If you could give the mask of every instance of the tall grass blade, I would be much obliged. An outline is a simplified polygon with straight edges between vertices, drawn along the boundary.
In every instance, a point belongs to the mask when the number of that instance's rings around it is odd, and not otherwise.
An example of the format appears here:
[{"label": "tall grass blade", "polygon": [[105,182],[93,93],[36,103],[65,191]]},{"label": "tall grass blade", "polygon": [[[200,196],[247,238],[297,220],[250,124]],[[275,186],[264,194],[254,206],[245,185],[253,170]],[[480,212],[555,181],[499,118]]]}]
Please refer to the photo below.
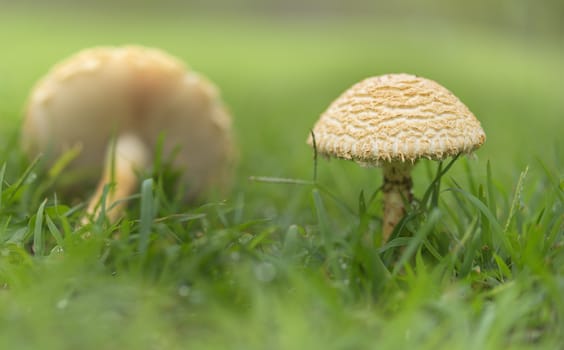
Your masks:
[{"label": "tall grass blade", "polygon": [[314,165],[313,172],[313,182],[316,183],[317,181],[318,158],[318,153],[316,139],[315,134],[313,130],[311,130],[311,133],[313,148]]},{"label": "tall grass blade", "polygon": [[555,192],[557,195],[560,201],[563,202],[564,200],[564,178],[562,178],[558,179],[554,172],[549,169],[545,162],[540,159],[536,159],[541,166],[547,178],[553,185],[557,190]]},{"label": "tall grass blade", "polygon": [[51,166],[48,172],[49,178],[54,179],[58,178],[67,166],[81,153],[82,149],[82,144],[77,144],[72,147],[67,151],[60,156],[56,161],[53,166]]},{"label": "tall grass blade", "polygon": [[360,193],[359,196],[359,215],[362,216],[366,214],[367,207],[365,198],[363,189]]},{"label": "tall grass blade", "polygon": [[97,218],[94,218],[95,222],[98,227],[101,227],[105,219],[108,208],[106,206],[107,200],[108,194],[109,196],[109,191],[113,190],[114,183],[109,183],[111,184],[106,184],[103,189],[102,195],[99,202],[96,206],[95,209],[100,208],[99,213]]},{"label": "tall grass blade", "polygon": [[330,249],[330,232],[328,224],[329,220],[325,207],[323,200],[318,189],[313,189],[312,193],[313,195],[314,204],[318,223],[319,231],[323,240],[326,249]]},{"label": "tall grass blade", "polygon": [[299,252],[300,248],[300,238],[299,227],[295,225],[291,225],[286,232],[283,243],[282,250],[282,255],[286,257],[290,257],[295,255]]},{"label": "tall grass blade", "polygon": [[473,175],[472,176],[472,171],[469,162],[468,158],[464,159],[463,164],[466,176],[470,190],[470,193],[476,194],[477,192],[477,185]]},{"label": "tall grass blade", "polygon": [[436,176],[426,190],[423,197],[421,201],[423,207],[428,208],[428,204],[429,198],[435,189],[437,184],[441,179],[448,171],[460,156],[460,154],[452,158],[450,162],[442,169],[442,162],[440,162],[437,171]]},{"label": "tall grass blade", "polygon": [[28,178],[33,170],[37,165],[41,159],[41,155],[37,156],[32,162],[26,169],[22,175],[18,178],[14,185],[10,186],[7,192],[9,191],[8,202],[12,199]]},{"label": "tall grass blade", "polygon": [[250,176],[248,179],[249,181],[267,183],[285,184],[298,185],[312,185],[316,184],[313,181],[297,179],[285,178],[274,177],[260,176]]},{"label": "tall grass blade", "polygon": [[147,252],[151,230],[152,223],[153,219],[153,194],[152,190],[153,184],[153,179],[147,179],[143,181],[141,188],[141,197],[140,220],[139,236],[138,249],[142,257],[145,257]]},{"label": "tall grass blade", "polygon": [[[441,181],[442,175],[436,179],[438,180],[436,181],[435,182],[434,187],[431,193],[431,208],[436,208],[438,205],[438,201],[440,190]],[[442,174],[442,169],[443,163],[441,160],[438,165],[437,170],[437,174]]]},{"label": "tall grass blade", "polygon": [[49,215],[45,215],[45,220],[48,228],[51,234],[54,238],[57,243],[60,247],[64,247],[64,241],[63,236],[52,220]]},{"label": "tall grass blade", "polygon": [[523,190],[524,182],[528,173],[529,167],[527,166],[523,172],[521,172],[518,182],[516,186],[515,192],[508,216],[504,227],[503,232],[507,232],[509,228],[511,222],[515,214],[518,205],[521,199],[521,195]]},{"label": "tall grass blade", "polygon": [[497,205],[496,205],[494,189],[492,174],[490,161],[488,159],[487,166],[487,189],[488,201],[488,205],[493,214],[497,217]]},{"label": "tall grass blade", "polygon": [[441,217],[441,213],[439,209],[433,209],[430,214],[428,219],[424,225],[417,232],[414,237],[411,238],[406,248],[400,257],[398,261],[393,270],[392,275],[396,275],[407,261],[413,256],[418,248],[424,240],[430,233],[440,218]]},{"label": "tall grass blade", "polygon": [[6,164],[5,162],[2,166],[2,167],[0,170],[0,212],[2,209],[2,202],[3,188],[4,180],[6,169]]},{"label": "tall grass blade", "polygon": [[45,244],[42,227],[43,227],[43,222],[44,212],[45,206],[47,202],[46,198],[40,205],[36,215],[35,225],[34,229],[33,248],[35,255],[40,256],[44,256]]},{"label": "tall grass blade", "polygon": [[490,210],[480,199],[465,191],[455,188],[451,188],[446,190],[449,191],[461,194],[464,197],[482,213],[488,221],[493,229],[493,233],[498,240],[503,244],[503,248],[508,252],[511,252],[511,245],[504,232],[503,227],[499,223],[493,214]]}]

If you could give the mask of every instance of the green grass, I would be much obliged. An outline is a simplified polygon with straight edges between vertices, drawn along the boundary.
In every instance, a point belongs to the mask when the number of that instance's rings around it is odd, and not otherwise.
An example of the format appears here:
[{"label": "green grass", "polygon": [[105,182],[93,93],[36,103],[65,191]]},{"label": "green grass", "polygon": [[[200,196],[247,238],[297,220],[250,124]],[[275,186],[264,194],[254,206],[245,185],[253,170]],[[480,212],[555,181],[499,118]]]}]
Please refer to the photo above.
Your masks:
[{"label": "green grass", "polygon": [[[522,37],[444,23],[325,21],[273,21],[245,18],[154,17],[130,15],[125,26],[120,19],[93,14],[76,18],[68,14],[0,12],[0,115],[4,140],[0,155],[0,295],[0,349],[224,349],[355,349],[359,348],[484,349],[559,349],[564,342],[564,162],[562,85],[564,50],[560,42]],[[18,146],[17,129],[27,93],[34,82],[55,62],[84,46],[135,43],[165,48],[217,82],[234,115],[241,157],[232,194],[223,199],[189,207],[170,199],[163,176],[145,181],[130,204],[126,218],[113,226],[100,219],[85,227],[78,225],[87,193],[77,198],[62,198],[52,189],[61,169],[44,172],[24,158]],[[434,162],[421,161],[415,171],[415,196],[421,200],[404,221],[401,235],[380,247],[381,173],[378,169],[363,169],[349,162],[318,159],[317,181],[312,183],[314,163],[305,139],[316,118],[339,93],[363,77],[401,70],[435,79],[454,91],[481,120],[489,140],[477,153],[478,160],[458,159],[444,175]],[[250,175],[301,179],[287,183],[248,181]],[[94,234],[86,241],[82,237],[86,231]]]}]

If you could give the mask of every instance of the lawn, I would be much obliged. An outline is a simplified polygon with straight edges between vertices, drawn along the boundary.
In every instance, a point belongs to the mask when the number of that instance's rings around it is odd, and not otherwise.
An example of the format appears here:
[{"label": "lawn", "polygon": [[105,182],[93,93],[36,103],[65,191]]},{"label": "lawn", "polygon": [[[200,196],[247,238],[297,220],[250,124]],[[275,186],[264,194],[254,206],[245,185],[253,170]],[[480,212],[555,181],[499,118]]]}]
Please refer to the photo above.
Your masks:
[{"label": "lawn", "polygon": [[[110,16],[96,13],[5,11],[0,12],[0,134],[0,180],[0,349],[346,349],[369,348],[396,349],[514,349],[561,348],[564,341],[564,50],[560,36],[537,36],[449,22],[334,19],[278,19],[170,14]],[[130,202],[126,217],[114,226],[102,221],[80,227],[81,201],[88,199],[58,197],[52,186],[55,177],[32,167],[19,150],[17,132],[29,89],[54,63],[84,47],[130,43],[158,47],[178,56],[217,83],[233,115],[240,155],[233,190],[224,198],[194,205],[172,202],[162,190],[162,176],[143,183],[145,191]],[[313,153],[304,141],[317,118],[334,98],[361,78],[392,72],[408,72],[436,80],[459,96],[482,123],[488,140],[472,159],[459,158],[441,178],[436,162],[420,161],[414,173],[414,193],[419,200],[430,194],[410,216],[404,228],[413,238],[398,237],[383,247],[367,241],[380,235],[381,171],[344,161],[319,159],[315,184]],[[300,179],[309,184],[266,183],[248,180],[252,176]],[[94,233],[88,241],[81,238],[85,231]]]}]

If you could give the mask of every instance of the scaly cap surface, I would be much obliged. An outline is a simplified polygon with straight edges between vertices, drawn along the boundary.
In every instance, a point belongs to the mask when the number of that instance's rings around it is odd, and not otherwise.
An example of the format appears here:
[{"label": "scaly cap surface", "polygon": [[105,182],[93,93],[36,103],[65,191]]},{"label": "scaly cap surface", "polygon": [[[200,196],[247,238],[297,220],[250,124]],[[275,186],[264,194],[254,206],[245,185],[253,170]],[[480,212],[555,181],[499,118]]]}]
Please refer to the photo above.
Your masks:
[{"label": "scaly cap surface", "polygon": [[[439,160],[462,153],[469,153],[481,146],[485,139],[485,134],[479,122],[466,106],[451,92],[434,81],[408,74],[390,74],[366,79],[354,85],[333,102],[321,116],[313,130],[316,140],[317,149],[320,154],[353,160],[363,164],[374,165],[392,161],[414,161],[420,158],[426,158]],[[313,142],[311,135],[307,141],[311,146]]]}]

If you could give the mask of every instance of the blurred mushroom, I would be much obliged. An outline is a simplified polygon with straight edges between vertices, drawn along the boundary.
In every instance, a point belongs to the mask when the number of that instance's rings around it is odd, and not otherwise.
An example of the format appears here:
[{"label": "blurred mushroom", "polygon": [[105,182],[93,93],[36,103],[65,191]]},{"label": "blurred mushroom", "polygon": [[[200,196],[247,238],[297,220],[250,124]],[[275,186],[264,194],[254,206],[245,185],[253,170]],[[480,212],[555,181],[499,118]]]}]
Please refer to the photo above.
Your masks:
[{"label": "blurred mushroom", "polygon": [[[355,161],[366,166],[379,166],[383,168],[384,181],[383,186],[384,199],[383,242],[387,241],[397,224],[405,214],[405,203],[412,200],[412,187],[411,170],[416,161],[420,158],[439,160],[462,153],[471,153],[485,142],[485,134],[479,122],[466,106],[448,90],[434,81],[408,74],[390,74],[366,79],[354,85],[335,100],[321,116],[313,129],[317,151],[321,154]],[[308,142],[312,146],[313,140],[310,135]]]},{"label": "blurred mushroom", "polygon": [[[228,181],[233,151],[231,128],[231,118],[220,99],[217,89],[204,78],[186,68],[182,62],[157,49],[128,46],[124,47],[102,47],[84,50],[55,66],[34,88],[28,101],[27,112],[22,131],[22,144],[30,158],[42,153],[47,164],[51,164],[72,147],[80,146],[81,152],[69,165],[67,171],[85,174],[83,184],[98,177],[98,187],[88,206],[89,213],[94,212],[102,196],[104,186],[113,178],[116,184],[108,194],[106,205],[132,194],[138,186],[138,171],[148,170],[154,159],[154,149],[163,136],[162,157],[171,157],[173,166],[183,172],[181,180],[187,187],[186,199],[193,199],[212,189],[224,188]],[[120,214],[119,206],[107,213],[110,220],[115,220]]]}]

